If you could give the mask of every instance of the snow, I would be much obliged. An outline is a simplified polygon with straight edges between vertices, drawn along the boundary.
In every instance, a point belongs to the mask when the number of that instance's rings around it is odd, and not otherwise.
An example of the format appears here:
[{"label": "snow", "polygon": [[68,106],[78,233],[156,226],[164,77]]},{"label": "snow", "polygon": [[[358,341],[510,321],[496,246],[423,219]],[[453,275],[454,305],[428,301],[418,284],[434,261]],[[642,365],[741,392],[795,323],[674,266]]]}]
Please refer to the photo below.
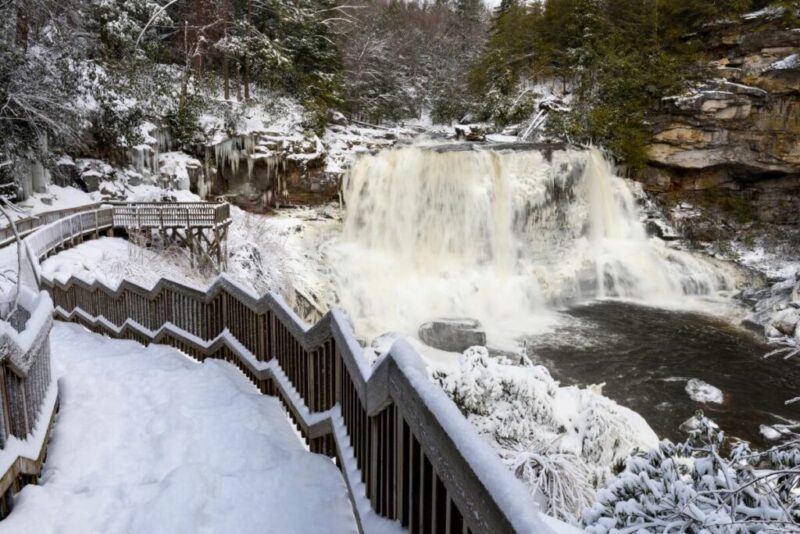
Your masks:
[{"label": "snow", "polygon": [[796,69],[800,68],[800,55],[796,54],[791,54],[782,59],[775,62],[770,65],[767,70],[789,70]]},{"label": "snow", "polygon": [[780,431],[775,428],[771,426],[765,425],[760,425],[759,430],[762,436],[763,436],[768,440],[774,441],[782,437],[784,435]]},{"label": "snow", "polygon": [[353,532],[357,530],[345,484],[336,466],[323,456],[309,453],[295,435],[278,400],[261,394],[230,364],[213,360],[202,364],[194,363],[173,349],[161,346],[143,347],[133,342],[112,340],[89,333],[77,325],[56,323],[52,336],[54,374],[60,375],[61,407],[40,486],[26,486],[15,499],[15,510],[3,523],[3,532],[15,533],[152,532],[251,532],[267,530],[275,532]]},{"label": "snow", "polygon": [[[52,315],[54,306],[52,300],[46,292],[35,293],[23,285],[19,297],[19,304],[31,313],[25,324],[25,328],[19,333],[10,323],[0,320],[0,335],[8,336],[14,343],[20,354],[26,354],[30,349],[45,325]],[[0,361],[4,360],[8,353],[0,355]],[[10,347],[3,347],[5,351]]]},{"label": "snow", "polygon": [[695,378],[688,380],[688,381],[685,387],[686,392],[688,393],[690,398],[696,402],[705,403],[710,403],[723,404],[724,396],[722,391],[714,386]]},{"label": "snow", "polygon": [[478,438],[476,430],[461,413],[456,405],[442,393],[441,388],[430,379],[421,359],[412,346],[403,340],[399,340],[394,345],[391,352],[398,366],[404,373],[422,401],[427,405],[439,423],[452,440],[459,445],[459,450],[508,517],[515,530],[519,532],[548,532],[552,530],[546,526],[542,519],[543,514],[535,504],[528,499],[519,482],[509,470],[497,469],[497,454],[486,441]]},{"label": "snow", "polygon": [[[21,213],[11,212],[21,217],[25,217],[45,212],[71,208],[99,202],[101,200],[98,193],[87,193],[76,188],[72,187],[63,187],[53,184],[49,184],[45,193],[35,193],[30,197],[24,201],[15,206],[21,210]],[[6,225],[4,220],[2,226]]]},{"label": "snow", "polygon": [[[49,386],[42,402],[40,414],[32,431],[23,439],[11,435],[7,440],[0,452],[0,473],[6,473],[18,457],[34,460],[38,458],[51,421],[49,415],[53,413],[58,396],[58,389],[54,380]],[[49,414],[43,418],[41,414]]]},{"label": "snow", "polygon": [[353,124],[346,125],[330,125],[327,129],[322,140],[327,149],[326,172],[333,173],[342,173],[351,167],[356,158],[361,154],[368,153],[373,150],[391,147],[400,142],[409,142],[419,136],[419,131],[415,128],[399,126],[390,128]]},{"label": "snow", "polygon": [[[261,98],[254,98],[253,101],[263,101],[267,104],[250,104],[224,100],[221,95],[210,98],[209,102],[215,101],[220,109],[212,109],[200,116],[198,120],[207,140],[206,145],[211,146],[216,145],[230,138],[230,135],[245,135],[258,133],[295,138],[302,137],[302,127],[304,112],[303,108],[296,100],[286,97],[278,97],[273,94],[268,94]],[[237,116],[233,124],[228,124],[228,117]]]},{"label": "snow", "polygon": [[188,190],[190,187],[190,179],[188,169],[190,167],[200,168],[202,163],[198,160],[182,152],[169,152],[158,155],[160,173],[169,175],[174,181],[176,188],[180,190]]},{"label": "snow", "polygon": [[204,277],[190,268],[188,259],[182,250],[171,251],[167,254],[159,254],[140,247],[124,239],[103,237],[97,240],[87,241],[72,248],[63,251],[45,260],[42,264],[42,272],[45,277],[65,283],[70,277],[74,276],[90,283],[97,281],[113,289],[126,279],[150,289],[162,278],[170,279],[202,289],[206,281]]},{"label": "snow", "polygon": [[787,10],[781,6],[768,6],[759,10],[742,15],[742,19],[746,21],[751,21],[761,19],[768,19],[766,20],[777,18],[783,15]]}]

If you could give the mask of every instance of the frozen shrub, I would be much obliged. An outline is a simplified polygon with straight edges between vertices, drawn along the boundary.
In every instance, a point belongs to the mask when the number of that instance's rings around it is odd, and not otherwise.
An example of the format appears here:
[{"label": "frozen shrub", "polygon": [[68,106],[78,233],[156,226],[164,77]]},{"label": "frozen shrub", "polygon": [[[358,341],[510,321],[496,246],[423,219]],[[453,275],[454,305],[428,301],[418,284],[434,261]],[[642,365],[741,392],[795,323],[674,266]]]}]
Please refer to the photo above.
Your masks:
[{"label": "frozen shrub", "polygon": [[573,387],[561,388],[543,366],[518,366],[502,358],[491,358],[484,347],[473,347],[463,354],[455,371],[451,373],[437,373],[435,377],[443,388],[481,433],[489,439],[503,460],[527,486],[548,512],[563,519],[576,521],[583,509],[593,503],[593,489],[606,482],[618,465],[636,448],[649,448],[657,443],[656,436],[638,415],[589,389]]},{"label": "frozen shrub", "polygon": [[745,443],[736,444],[726,456],[722,451],[730,445],[713,423],[699,414],[696,419],[697,425],[686,442],[677,446],[666,440],[650,451],[636,454],[628,460],[625,470],[605,487],[597,492],[595,504],[584,514],[584,523],[589,532],[601,534],[619,531],[659,531],[720,533],[735,532],[800,532],[800,442],[795,428],[790,431],[794,435],[782,444],[764,452],[752,452]]}]

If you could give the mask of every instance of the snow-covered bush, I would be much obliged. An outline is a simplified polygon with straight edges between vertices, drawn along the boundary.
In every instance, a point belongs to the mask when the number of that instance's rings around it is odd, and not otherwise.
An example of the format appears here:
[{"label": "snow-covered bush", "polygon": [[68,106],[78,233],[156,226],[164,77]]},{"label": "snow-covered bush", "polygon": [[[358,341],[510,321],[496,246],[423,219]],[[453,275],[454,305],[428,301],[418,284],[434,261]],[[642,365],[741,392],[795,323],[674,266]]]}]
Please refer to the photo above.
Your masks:
[{"label": "snow-covered bush", "polygon": [[588,531],[597,534],[620,531],[657,531],[726,533],[731,532],[800,532],[800,435],[796,434],[800,426],[784,427],[788,439],[782,444],[762,452],[751,451],[745,442],[737,444],[726,454],[722,452],[731,446],[714,424],[700,414],[695,419],[695,428],[686,442],[676,445],[668,441],[661,442],[658,447],[630,458],[624,471],[596,494],[596,503],[585,514],[583,519]]},{"label": "snow-covered bush", "polygon": [[530,489],[535,498],[540,499],[548,513],[569,520],[577,520],[585,507],[592,503],[592,489],[605,483],[633,450],[650,448],[657,443],[657,437],[640,416],[591,390],[560,386],[543,366],[515,365],[502,357],[491,357],[484,347],[473,347],[464,353],[456,370],[450,373],[438,372],[434,376],[443,388],[481,433],[489,439],[503,460]]},{"label": "snow-covered bush", "polygon": [[287,254],[281,241],[277,238],[264,217],[254,216],[234,207],[232,213],[232,224],[229,236],[229,249],[228,274],[261,295],[271,291],[282,295],[289,303],[293,302],[293,286],[290,273],[286,269],[284,259]]},{"label": "snow-covered bush", "polygon": [[93,22],[97,27],[100,40],[111,54],[120,57],[134,50],[135,45],[141,47],[158,36],[157,27],[170,25],[172,21],[160,3],[152,0],[100,0],[94,5]]}]

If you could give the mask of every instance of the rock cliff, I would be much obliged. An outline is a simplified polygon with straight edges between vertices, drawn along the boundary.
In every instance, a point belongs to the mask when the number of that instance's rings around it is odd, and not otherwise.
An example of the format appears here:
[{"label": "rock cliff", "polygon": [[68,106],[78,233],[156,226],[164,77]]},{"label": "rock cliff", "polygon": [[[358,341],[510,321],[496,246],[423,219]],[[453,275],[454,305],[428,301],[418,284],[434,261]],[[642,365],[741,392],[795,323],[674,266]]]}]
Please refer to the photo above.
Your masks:
[{"label": "rock cliff", "polygon": [[707,198],[709,191],[723,192],[728,204],[747,203],[749,214],[759,221],[780,224],[800,224],[800,28],[793,27],[792,20],[780,7],[749,14],[735,21],[719,21],[706,27],[699,37],[710,64],[710,78],[681,95],[665,98],[654,120],[655,133],[649,147],[650,167],[644,172],[643,179],[647,188],[658,193],[678,193],[683,198]]}]

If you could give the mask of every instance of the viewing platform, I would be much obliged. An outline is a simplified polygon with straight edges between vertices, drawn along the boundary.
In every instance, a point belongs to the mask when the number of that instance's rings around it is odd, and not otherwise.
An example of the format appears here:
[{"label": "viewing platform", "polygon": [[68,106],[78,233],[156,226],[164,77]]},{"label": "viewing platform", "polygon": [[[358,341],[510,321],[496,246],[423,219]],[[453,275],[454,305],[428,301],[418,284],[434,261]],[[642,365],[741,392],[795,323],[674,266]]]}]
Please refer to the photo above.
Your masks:
[{"label": "viewing platform", "polygon": [[[158,237],[164,247],[175,245],[186,248],[190,253],[193,265],[211,264],[219,271],[224,271],[227,266],[227,241],[228,229],[231,223],[229,203],[183,202],[106,202],[79,207],[45,212],[16,220],[15,224],[20,237],[26,237],[38,229],[48,226],[54,227],[46,232],[53,238],[63,237],[63,242],[54,248],[55,252],[81,241],[87,236],[97,238],[103,231],[110,234],[119,229],[128,237],[142,245],[149,246]],[[15,242],[15,235],[11,225],[0,227],[0,248]]]}]

